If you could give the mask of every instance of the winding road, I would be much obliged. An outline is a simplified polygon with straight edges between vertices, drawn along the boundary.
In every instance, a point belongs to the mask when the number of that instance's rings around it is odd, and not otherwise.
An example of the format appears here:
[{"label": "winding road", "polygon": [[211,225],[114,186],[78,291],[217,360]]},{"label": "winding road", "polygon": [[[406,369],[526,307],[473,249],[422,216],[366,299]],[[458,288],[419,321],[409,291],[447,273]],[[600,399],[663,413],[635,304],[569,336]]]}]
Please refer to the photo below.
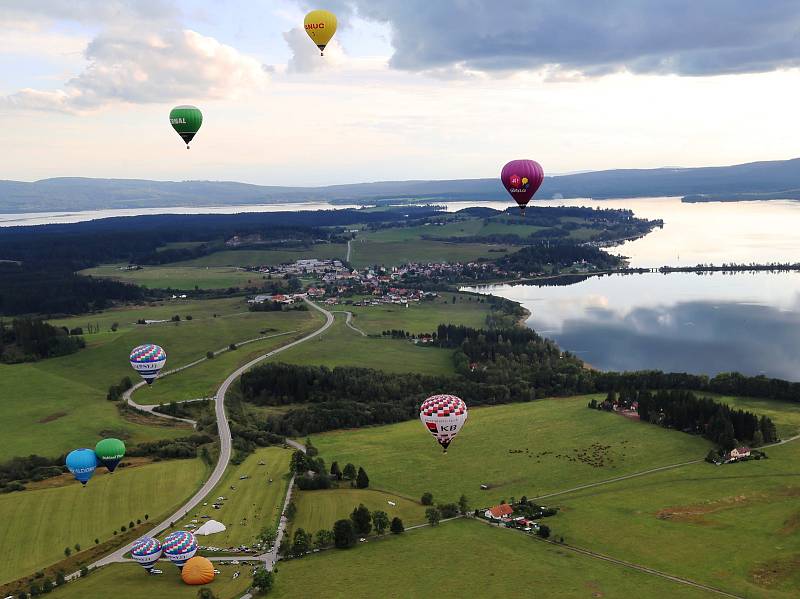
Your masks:
[{"label": "winding road", "polygon": [[[335,320],[334,315],[312,302],[305,300],[310,307],[322,313],[326,319],[322,326],[304,337],[260,356],[240,367],[228,376],[219,388],[215,396],[215,408],[220,446],[219,459],[209,478],[197,492],[181,507],[165,520],[148,531],[147,535],[152,536],[157,535],[170,527],[171,523],[179,520],[196,507],[214,488],[220,482],[229,463],[232,450],[232,440],[224,404],[225,397],[231,385],[245,372],[262,361],[316,337],[331,327]],[[133,541],[89,565],[89,570],[117,562],[125,561],[123,556],[133,547]],[[263,555],[263,560],[268,567],[272,567],[277,556],[271,553]],[[282,537],[285,527],[285,519],[282,516],[278,534]],[[125,398],[129,401],[133,391],[142,384],[126,391]],[[77,572],[67,576],[67,581],[76,578],[81,574]],[[291,445],[304,450],[302,445],[287,441]],[[288,502],[291,491],[291,482],[286,501]],[[170,372],[175,372],[189,367],[187,366]],[[275,547],[279,547],[279,542],[276,542]]]}]

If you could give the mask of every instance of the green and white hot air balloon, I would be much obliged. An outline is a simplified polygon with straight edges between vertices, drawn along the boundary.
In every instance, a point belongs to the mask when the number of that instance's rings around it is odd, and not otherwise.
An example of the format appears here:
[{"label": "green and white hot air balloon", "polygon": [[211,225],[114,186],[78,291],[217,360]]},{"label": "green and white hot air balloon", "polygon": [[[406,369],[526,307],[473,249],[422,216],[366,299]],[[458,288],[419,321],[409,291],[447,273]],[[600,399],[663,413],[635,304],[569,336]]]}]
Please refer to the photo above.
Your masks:
[{"label": "green and white hot air balloon", "polygon": [[203,118],[202,113],[198,108],[188,105],[181,105],[172,109],[170,113],[170,123],[186,144],[187,149],[189,149],[189,144],[192,140],[202,125]]},{"label": "green and white hot air balloon", "polygon": [[122,440],[114,438],[107,438],[100,441],[96,444],[95,451],[96,456],[101,463],[107,468],[109,472],[113,472],[125,454],[125,446]]}]

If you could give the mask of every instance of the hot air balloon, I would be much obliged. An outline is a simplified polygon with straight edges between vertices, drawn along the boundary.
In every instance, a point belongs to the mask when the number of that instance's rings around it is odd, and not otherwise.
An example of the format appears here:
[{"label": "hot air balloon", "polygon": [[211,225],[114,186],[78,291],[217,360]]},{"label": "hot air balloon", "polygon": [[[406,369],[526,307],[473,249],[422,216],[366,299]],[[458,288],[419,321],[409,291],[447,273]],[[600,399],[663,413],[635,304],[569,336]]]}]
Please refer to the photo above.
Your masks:
[{"label": "hot air balloon", "polygon": [[445,454],[448,447],[467,419],[467,406],[463,400],[453,395],[435,395],[425,400],[420,409],[420,418],[422,422],[443,448]]},{"label": "hot air balloon", "polygon": [[323,57],[325,48],[332,38],[336,31],[337,27],[337,17],[332,13],[325,10],[315,10],[310,12],[305,16],[304,25],[306,32],[321,51]]},{"label": "hot air balloon", "polygon": [[132,366],[140,375],[148,385],[152,384],[165,364],[167,356],[165,351],[160,346],[152,344],[144,344],[133,349],[130,355],[130,362]]},{"label": "hot air balloon", "polygon": [[188,560],[183,567],[181,571],[181,577],[184,583],[188,585],[203,585],[211,582],[215,579],[214,567],[210,560],[204,557],[196,556]]},{"label": "hot air balloon", "polygon": [[96,444],[95,451],[97,457],[110,472],[113,472],[125,454],[125,445],[121,440],[114,438],[107,438],[100,441]]},{"label": "hot air balloon", "polygon": [[189,560],[193,557],[197,551],[198,547],[195,537],[191,532],[183,531],[176,531],[165,538],[162,544],[163,554],[172,562],[180,568]]},{"label": "hot air balloon", "polygon": [[96,469],[98,463],[96,455],[93,450],[86,448],[82,448],[71,451],[66,458],[66,466],[76,479],[85,486],[93,475]]},{"label": "hot air balloon", "polygon": [[189,149],[189,144],[192,140],[202,125],[203,119],[202,113],[198,108],[188,105],[181,105],[172,109],[170,113],[170,123],[177,133],[179,134],[186,144],[187,149]]},{"label": "hot air balloon", "polygon": [[524,216],[525,207],[541,185],[544,178],[544,173],[540,164],[535,161],[524,159],[509,161],[503,168],[501,172],[501,181],[508,192],[519,206],[522,214]]},{"label": "hot air balloon", "polygon": [[162,545],[157,539],[150,537],[144,537],[137,540],[132,547],[130,555],[132,559],[138,563],[149,572],[150,572],[155,565],[162,554]]}]

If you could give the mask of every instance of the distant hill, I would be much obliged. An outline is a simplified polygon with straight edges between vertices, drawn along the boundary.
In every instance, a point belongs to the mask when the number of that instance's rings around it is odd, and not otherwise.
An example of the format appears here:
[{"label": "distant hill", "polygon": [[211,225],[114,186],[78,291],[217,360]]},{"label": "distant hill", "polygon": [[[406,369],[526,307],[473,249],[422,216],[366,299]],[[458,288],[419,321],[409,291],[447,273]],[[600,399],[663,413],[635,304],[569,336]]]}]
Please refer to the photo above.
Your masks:
[{"label": "distant hill", "polygon": [[[366,203],[386,199],[455,200],[508,200],[497,178],[435,181],[394,181],[311,187],[262,186],[233,182],[196,181],[170,182],[118,179],[54,178],[33,182],[0,181],[0,212],[8,213],[183,206],[216,206],[242,204],[262,204],[309,201]],[[688,201],[797,198],[800,190],[800,158],[783,161],[758,162],[724,167],[638,169],[620,169],[547,177],[537,197],[542,199],[588,197],[601,199],[664,196],[689,196]]]}]

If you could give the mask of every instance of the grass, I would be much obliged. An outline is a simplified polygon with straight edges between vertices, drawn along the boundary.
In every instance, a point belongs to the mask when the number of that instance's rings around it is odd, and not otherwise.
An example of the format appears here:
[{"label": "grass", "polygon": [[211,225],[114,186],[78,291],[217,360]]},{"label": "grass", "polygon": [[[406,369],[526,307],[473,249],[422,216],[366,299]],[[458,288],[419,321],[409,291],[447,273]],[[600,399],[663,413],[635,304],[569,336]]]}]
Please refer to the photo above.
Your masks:
[{"label": "grass", "polygon": [[148,514],[153,522],[165,515],[202,483],[209,470],[199,459],[157,462],[143,466],[118,469],[112,476],[99,470],[85,487],[73,481],[61,486],[0,495],[0,535],[3,559],[0,563],[0,582],[12,580],[63,559],[65,547],[80,543],[83,548],[89,548],[97,537],[102,542],[111,538],[113,531]]},{"label": "grass", "polygon": [[[374,489],[354,489],[346,488],[315,491],[297,491],[294,500],[298,509],[292,525],[293,530],[301,528],[312,534],[321,529],[332,529],[335,521],[349,517],[355,507],[363,503],[370,511],[383,510],[389,515],[390,520],[395,517],[400,517],[406,527],[425,522],[425,507],[416,502]],[[397,505],[391,506],[387,501],[392,501]]]},{"label": "grass", "polygon": [[[178,568],[166,562],[160,562],[158,566],[163,571],[163,575],[149,576],[138,564],[113,564],[91,573],[86,579],[80,579],[54,591],[51,596],[57,599],[76,599],[99,598],[112,596],[116,599],[140,599],[144,597],[151,599],[196,599],[199,588],[209,588],[221,599],[237,599],[243,595],[251,583],[250,567],[246,565],[238,566],[215,564],[215,568],[221,572],[212,583],[204,587],[190,586],[182,582]],[[240,577],[234,580],[232,575],[237,571],[241,572]]]},{"label": "grass", "polygon": [[[438,300],[410,304],[408,308],[397,305],[386,305],[365,307],[345,306],[341,308],[354,314],[353,324],[368,334],[381,334],[384,330],[401,329],[414,333],[426,333],[435,332],[439,324],[450,324],[481,328],[486,326],[486,317],[490,312],[490,304],[469,300],[473,297],[461,294],[443,293]],[[457,297],[457,303],[452,303],[452,297]]]},{"label": "grass", "polygon": [[119,269],[121,265],[117,264],[100,266],[80,271],[84,275],[110,278],[143,286],[149,288],[166,288],[178,290],[239,288],[258,287],[265,275],[225,266],[187,266],[182,263],[175,263],[175,265],[155,266],[146,266],[139,270],[124,271]]},{"label": "grass", "polygon": [[770,459],[716,467],[703,463],[599,488],[575,493],[558,498],[563,511],[554,521],[557,534],[563,534],[568,542],[706,583],[751,598],[796,598],[800,582],[800,472],[796,466],[800,461],[800,443],[766,449]]},{"label": "grass", "polygon": [[192,260],[178,263],[182,266],[212,267],[231,266],[252,267],[266,265],[276,265],[303,259],[315,258],[320,259],[335,259],[344,260],[347,252],[347,244],[332,244],[323,243],[314,245],[310,248],[296,248],[281,250],[226,250],[218,252]]},{"label": "grass", "polygon": [[[130,349],[147,341],[164,346],[168,354],[167,369],[202,358],[208,350],[217,350],[232,343],[259,336],[259,331],[273,329],[277,332],[303,328],[320,318],[314,312],[249,313],[243,298],[208,302],[189,302],[119,310],[56,322],[85,326],[88,321],[99,323],[102,332],[85,336],[88,348],[68,356],[19,365],[0,365],[0,395],[3,399],[4,417],[0,422],[0,460],[33,453],[51,456],[61,455],[76,447],[92,446],[104,432],[119,436],[129,443],[185,435],[186,429],[134,424],[121,419],[115,404],[105,399],[108,388],[125,376],[136,378],[128,362]],[[188,391],[202,389],[216,378],[224,378],[222,369],[230,366],[226,361],[244,359],[245,347],[232,357],[219,356],[219,363],[205,367],[193,383],[190,369],[175,385],[186,383]],[[137,318],[158,319],[171,313],[193,314],[194,320],[146,326],[134,325]],[[110,322],[120,322],[120,329],[115,333],[109,331]]]},{"label": "grass", "polygon": [[331,368],[339,366],[354,366],[377,369],[392,372],[416,372],[426,374],[450,374],[454,372],[451,350],[417,346],[407,341],[364,337],[345,325],[345,314],[335,314],[336,322],[327,332],[313,340],[286,351],[278,356],[280,362],[304,365],[323,365]]},{"label": "grass", "polygon": [[[198,537],[200,544],[226,548],[243,544],[250,545],[265,526],[276,524],[281,512],[288,482],[289,463],[292,451],[278,447],[259,448],[239,465],[230,464],[221,482],[204,501],[209,506],[198,506],[194,512],[175,525],[172,530],[182,530],[196,518],[198,528],[205,520],[199,517],[205,515],[224,524],[227,531],[204,537]],[[219,511],[210,507],[220,495],[226,497],[223,506]],[[240,476],[250,476],[245,480],[240,480]],[[270,477],[274,480],[271,484],[267,482]],[[266,465],[259,465],[259,461],[263,461]]]},{"label": "grass", "polygon": [[683,599],[707,597],[705,593],[662,579],[574,554],[508,530],[490,527],[476,521],[458,520],[445,523],[434,529],[425,528],[359,545],[351,550],[332,550],[280,564],[275,586],[269,596],[274,599],[309,596],[320,599],[346,597],[353,599],[424,597],[486,597],[556,599],[583,599],[589,597],[635,597],[641,599]]},{"label": "grass", "polygon": [[[586,409],[589,397],[561,398],[471,410],[467,422],[447,454],[443,454],[434,440],[417,420],[387,426],[325,433],[313,437],[313,442],[327,462],[361,464],[369,474],[371,486],[416,499],[429,490],[438,502],[456,501],[463,492],[473,507],[486,506],[505,498],[540,495],[655,467],[704,457],[711,445],[701,438],[628,420],[618,415]],[[579,452],[589,453],[588,463],[574,456]],[[489,484],[491,489],[480,491],[480,484]]]},{"label": "grass", "polygon": [[487,258],[498,257],[497,251],[509,250],[510,246],[478,243],[452,243],[440,241],[419,240],[411,243],[405,241],[393,242],[381,242],[359,237],[351,243],[351,263],[354,267],[361,268],[375,264],[387,266],[395,266],[410,262],[440,262],[471,261],[483,257]]}]

